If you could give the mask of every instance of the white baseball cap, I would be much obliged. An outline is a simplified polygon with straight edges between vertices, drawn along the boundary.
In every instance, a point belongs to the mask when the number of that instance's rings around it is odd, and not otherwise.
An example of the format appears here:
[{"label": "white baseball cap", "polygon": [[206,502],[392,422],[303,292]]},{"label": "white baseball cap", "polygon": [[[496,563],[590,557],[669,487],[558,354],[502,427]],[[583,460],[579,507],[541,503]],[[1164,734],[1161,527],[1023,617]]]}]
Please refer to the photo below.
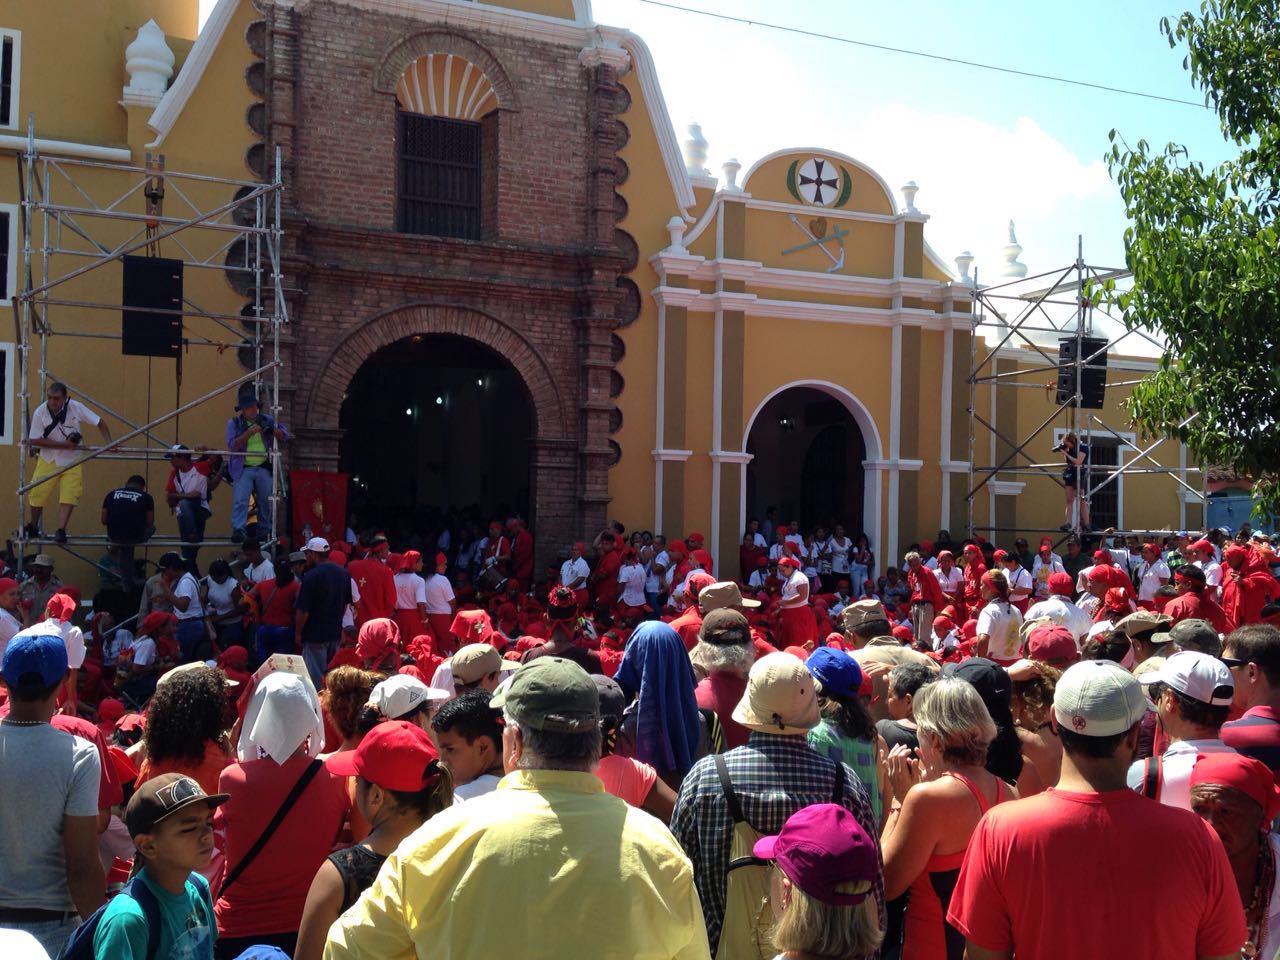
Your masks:
[{"label": "white baseball cap", "polygon": [[1145,674],[1142,681],[1147,684],[1162,683],[1181,694],[1203,703],[1214,706],[1228,706],[1233,702],[1234,682],[1228,667],[1218,658],[1196,651],[1181,651],[1168,657],[1163,666],[1155,675]]},{"label": "white baseball cap", "polygon": [[1112,661],[1083,661],[1069,667],[1058,680],[1054,694],[1054,715],[1060,727],[1075,734],[1098,737],[1113,736],[1127,732],[1153,707],[1137,678]]},{"label": "white baseball cap", "polygon": [[305,545],[305,551],[315,553],[326,553],[330,552],[330,546],[327,540],[321,537],[312,537]]},{"label": "white baseball cap", "polygon": [[396,674],[376,685],[371,692],[367,705],[376,709],[384,717],[390,720],[397,719],[416,710],[426,702],[432,701],[441,702],[450,698],[446,691],[430,687],[414,677],[403,674]]}]

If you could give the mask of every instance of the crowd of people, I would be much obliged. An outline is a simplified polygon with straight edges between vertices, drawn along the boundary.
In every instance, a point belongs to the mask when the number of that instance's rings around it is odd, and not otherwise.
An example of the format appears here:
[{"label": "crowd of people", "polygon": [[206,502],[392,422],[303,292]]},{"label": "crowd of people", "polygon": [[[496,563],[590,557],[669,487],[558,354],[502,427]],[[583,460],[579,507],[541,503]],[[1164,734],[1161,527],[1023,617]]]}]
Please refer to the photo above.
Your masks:
[{"label": "crowd of people", "polygon": [[[744,530],[738,569],[720,570],[699,533],[671,539],[611,526],[538,572],[532,536],[518,516],[494,523],[473,542],[399,551],[377,530],[338,544],[312,536],[296,554],[274,554],[252,539],[198,575],[192,557],[167,553],[126,610],[99,596],[88,618],[42,556],[26,581],[0,580],[0,956],[26,958],[396,958],[449,956],[742,958],[1275,957],[1280,954],[1275,817],[1280,811],[1280,587],[1271,540],[1248,529],[1142,542],[1110,535],[997,548],[982,539],[921,541],[881,571],[865,536],[767,519]],[[1163,909],[1146,918],[1133,910],[1135,891],[1154,890]]]}]

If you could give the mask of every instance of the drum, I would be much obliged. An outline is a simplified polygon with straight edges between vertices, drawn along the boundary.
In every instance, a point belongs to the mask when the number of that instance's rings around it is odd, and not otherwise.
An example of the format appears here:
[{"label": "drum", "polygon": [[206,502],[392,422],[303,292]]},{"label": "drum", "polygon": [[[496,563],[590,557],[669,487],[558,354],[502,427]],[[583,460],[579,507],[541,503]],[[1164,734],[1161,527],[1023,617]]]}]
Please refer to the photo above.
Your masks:
[{"label": "drum", "polygon": [[488,594],[498,594],[504,589],[508,579],[501,571],[495,563],[485,568],[478,576],[476,580],[477,588],[482,592]]}]

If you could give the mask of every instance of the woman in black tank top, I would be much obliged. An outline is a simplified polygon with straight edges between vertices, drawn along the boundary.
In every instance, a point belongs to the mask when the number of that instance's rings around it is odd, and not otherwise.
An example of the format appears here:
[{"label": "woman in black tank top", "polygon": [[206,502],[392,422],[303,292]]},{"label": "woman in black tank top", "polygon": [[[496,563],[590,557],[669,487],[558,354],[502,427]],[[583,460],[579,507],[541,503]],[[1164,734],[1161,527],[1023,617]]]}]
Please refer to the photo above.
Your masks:
[{"label": "woman in black tank top", "polygon": [[355,804],[371,827],[369,835],[355,845],[330,855],[318,870],[306,899],[293,960],[321,960],[328,931],[333,922],[359,899],[361,893],[371,885],[387,856],[410,834],[432,816],[453,803],[453,781],[447,769],[439,763],[437,750],[422,727],[400,720],[382,722],[367,734],[356,750],[332,755],[326,762],[334,774],[355,776]]}]

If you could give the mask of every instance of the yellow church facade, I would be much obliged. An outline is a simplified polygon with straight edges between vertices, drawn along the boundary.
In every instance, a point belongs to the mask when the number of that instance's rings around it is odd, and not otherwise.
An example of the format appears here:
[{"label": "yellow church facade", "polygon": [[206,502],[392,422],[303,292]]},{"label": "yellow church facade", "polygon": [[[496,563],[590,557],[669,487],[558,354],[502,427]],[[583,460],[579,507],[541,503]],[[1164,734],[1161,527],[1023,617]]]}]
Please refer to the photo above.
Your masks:
[{"label": "yellow church facade", "polygon": [[[586,0],[394,3],[389,0],[221,0],[197,37],[197,0],[77,2],[75,17],[34,0],[13,0],[0,13],[10,79],[0,120],[0,225],[6,229],[4,311],[14,304],[28,265],[40,276],[46,246],[64,269],[134,241],[139,221],[78,214],[85,237],[32,222],[30,257],[23,248],[17,158],[28,150],[30,117],[39,157],[93,165],[47,168],[49,195],[69,208],[144,213],[147,158],[204,180],[171,181],[163,214],[176,220],[212,210],[272,177],[278,149],[285,186],[284,287],[290,321],[281,339],[280,416],[295,434],[285,465],[345,471],[357,420],[342,407],[360,369],[406,344],[468,342],[513,376],[528,398],[527,437],[455,436],[446,452],[414,461],[441,475],[409,489],[405,512],[433,496],[491,511],[510,503],[531,517],[542,561],[611,520],[675,537],[702,531],[725,571],[734,572],[745,521],[765,514],[865,532],[881,564],[943,528],[959,538],[971,522],[997,542],[1062,523],[1062,489],[1050,476],[1016,472],[1019,459],[975,490],[983,474],[1049,418],[1030,460],[1041,464],[1069,417],[1053,418],[1053,391],[1002,386],[1046,381],[1040,354],[1008,342],[995,355],[1003,385],[969,384],[974,366],[996,343],[986,331],[975,338],[975,287],[967,272],[933,251],[913,184],[898,189],[835,144],[788,148],[712,178],[696,138],[681,148],[643,39],[594,22]],[[30,408],[42,400],[42,372],[106,415],[116,436],[235,381],[266,361],[246,355],[254,297],[222,268],[229,255],[212,229],[179,248],[162,240],[160,254],[187,260],[185,296],[206,316],[187,317],[180,382],[174,362],[119,354],[119,314],[83,305],[120,303],[121,269],[109,264],[61,285],[46,313],[52,336],[27,336]],[[475,236],[406,226],[406,130],[464,129],[476,128]],[[169,468],[158,452],[169,442],[221,447],[234,389],[152,429],[147,456],[90,462],[75,529],[98,535],[97,505],[132,472],[143,473],[157,498],[160,533],[176,532],[160,495]],[[1129,474],[1113,483],[1116,527],[1158,530],[1198,524],[1201,502],[1168,474]],[[16,491],[21,471],[20,339],[11,333],[5,352],[0,477]],[[485,470],[451,486],[446,473],[468,446],[521,448],[518,460],[493,459],[490,473],[521,472],[516,491],[485,502]],[[315,141],[365,136],[383,171],[331,169]],[[539,129],[581,144],[545,161],[507,151]],[[1122,424],[1123,385],[1109,388],[1100,418],[1140,448],[1148,443]],[[328,89],[296,67],[321,49],[343,65]],[[562,226],[539,206],[561,181],[581,207]],[[1112,355],[1107,377],[1117,385],[1139,377],[1149,360]],[[1166,445],[1159,458],[1198,491],[1200,478],[1184,452]],[[413,403],[403,448],[435,444]],[[488,281],[515,305],[509,313],[476,290],[496,263],[509,272]],[[215,501],[208,537],[226,537],[229,502]],[[562,302],[552,288],[576,270],[583,286]],[[579,95],[587,121],[554,111]],[[93,569],[68,556],[70,575],[88,582]],[[971,429],[970,406],[997,430]],[[372,194],[361,200],[357,183],[372,175]],[[454,399],[430,389],[445,413]],[[59,55],[77,49],[75,71]],[[1118,465],[1135,455],[1119,444]]]}]

